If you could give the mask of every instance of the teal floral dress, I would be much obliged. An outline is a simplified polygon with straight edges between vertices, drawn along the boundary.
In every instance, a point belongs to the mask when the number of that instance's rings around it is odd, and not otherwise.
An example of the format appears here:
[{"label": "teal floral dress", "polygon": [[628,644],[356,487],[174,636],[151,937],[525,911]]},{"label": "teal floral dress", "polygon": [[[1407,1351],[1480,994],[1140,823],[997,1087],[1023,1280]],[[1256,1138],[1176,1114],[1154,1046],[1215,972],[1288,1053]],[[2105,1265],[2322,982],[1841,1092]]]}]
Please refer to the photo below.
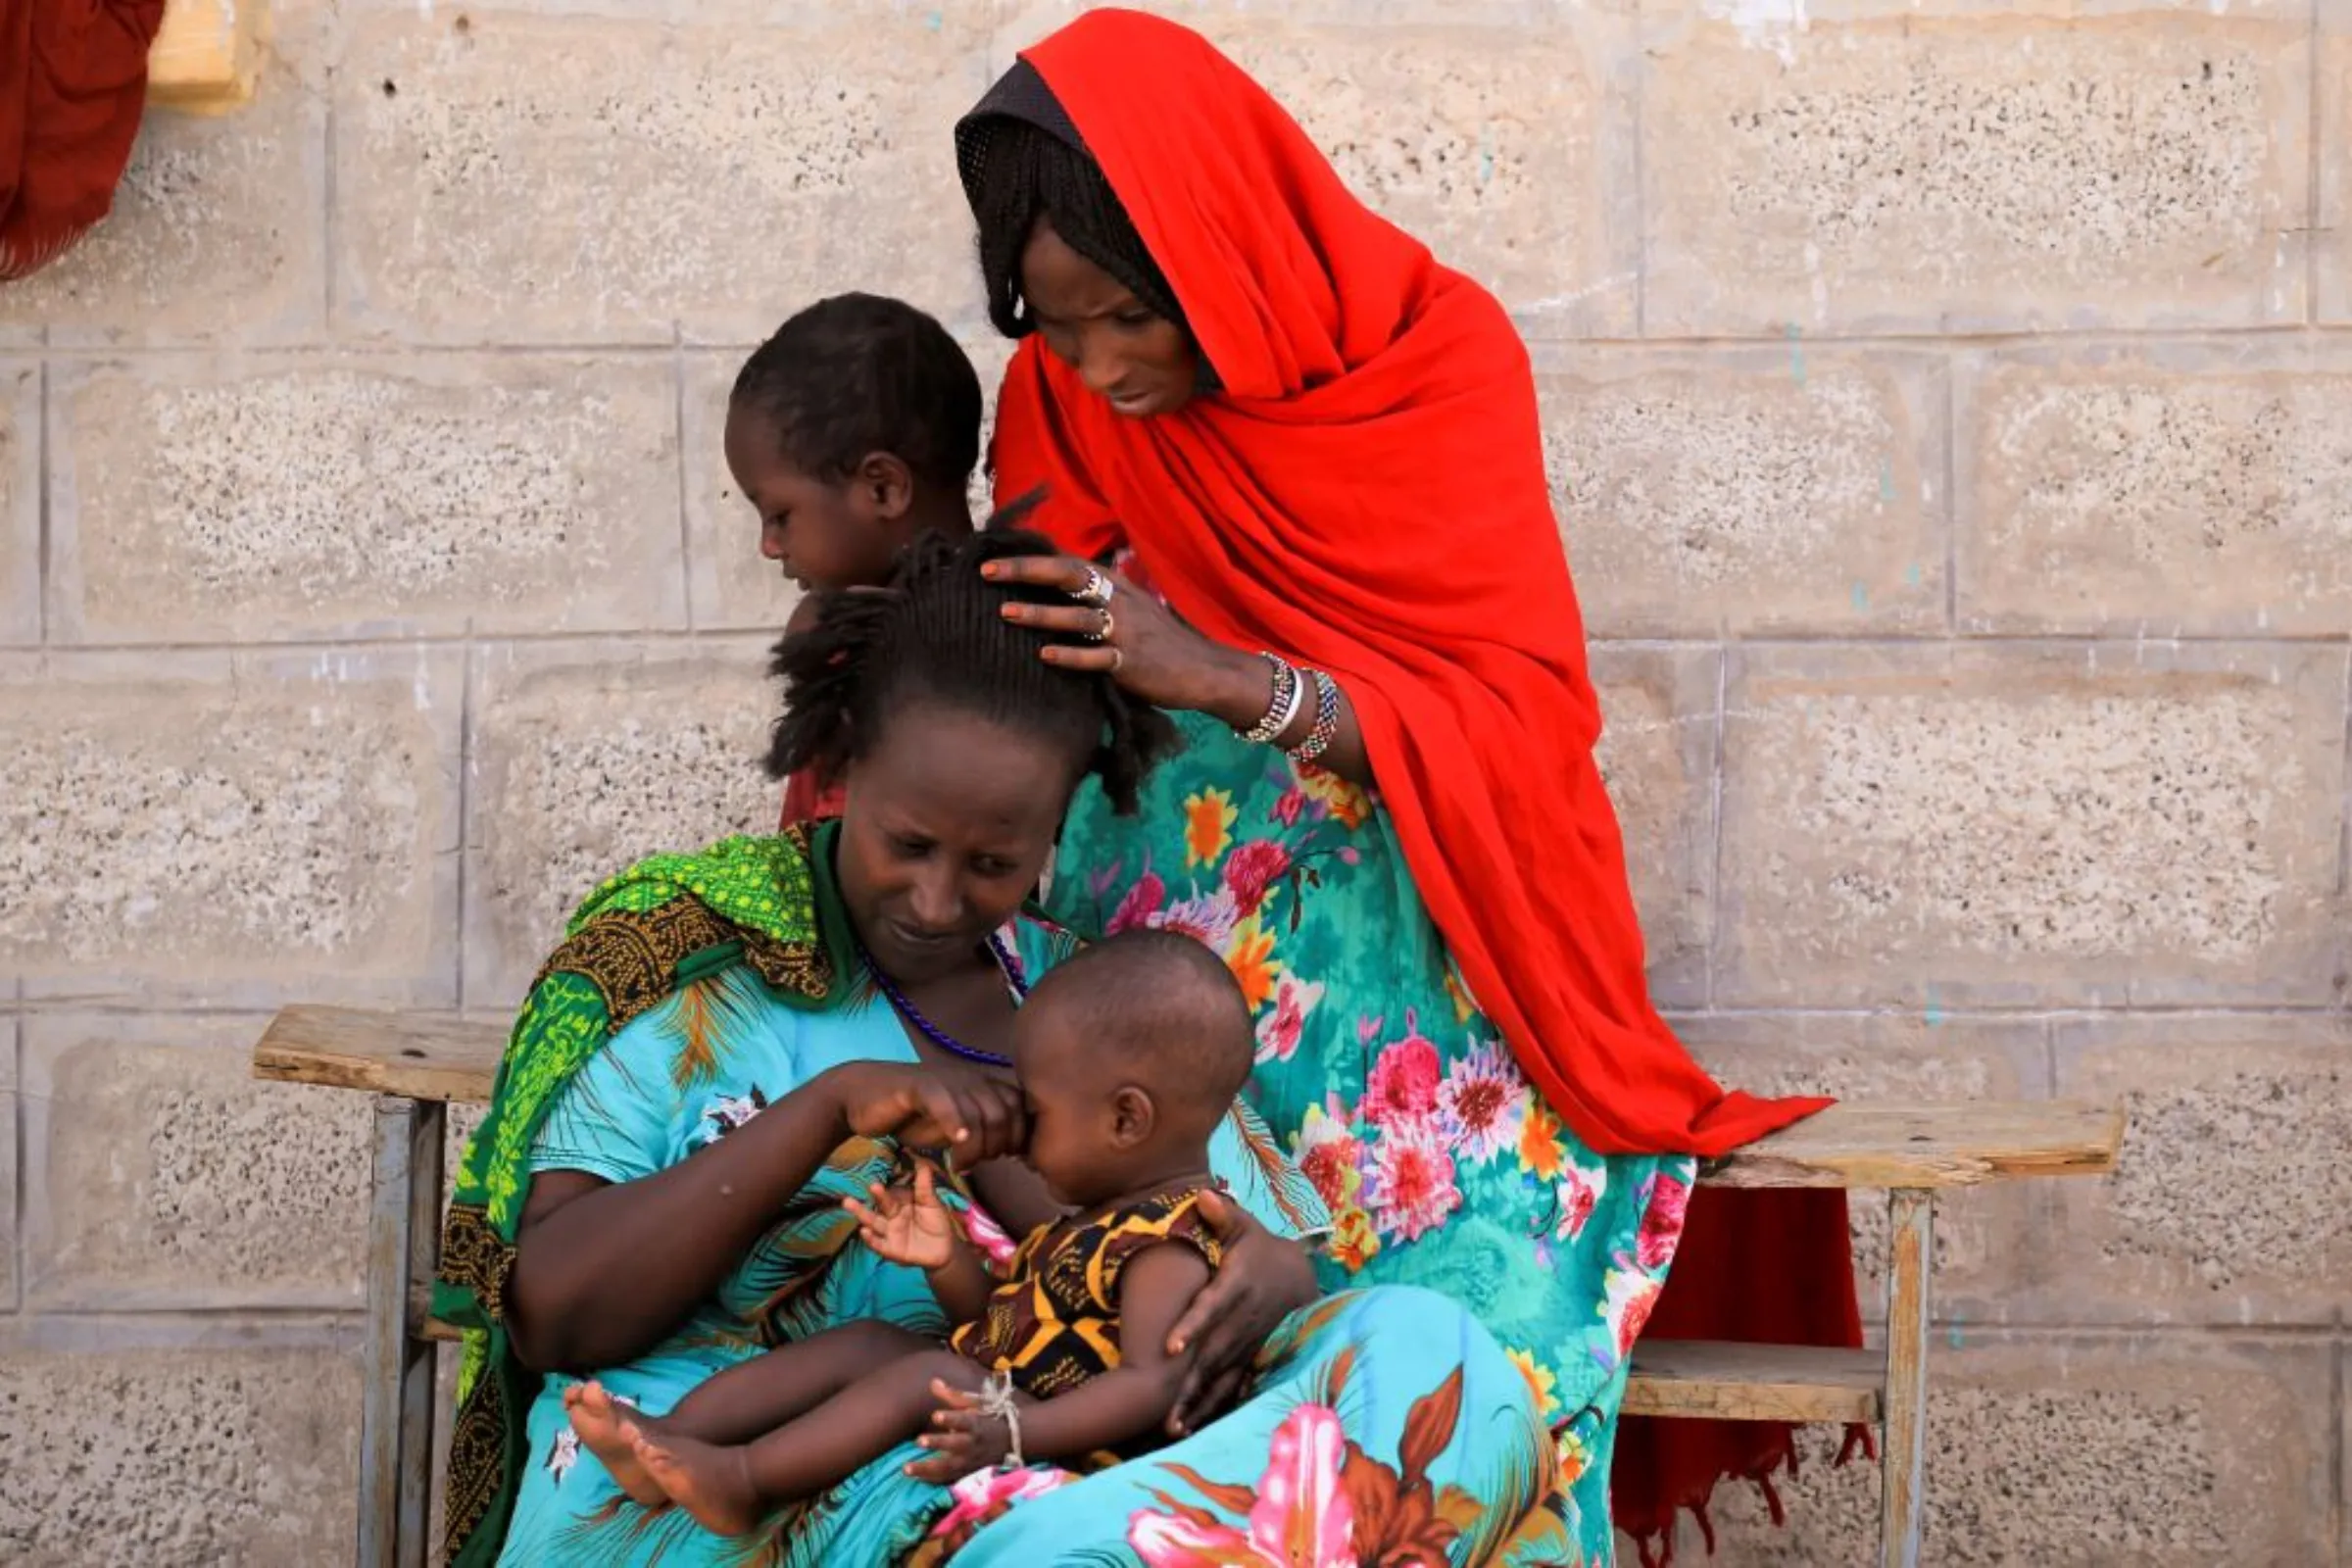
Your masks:
[{"label": "teal floral dress", "polygon": [[1059,850],[1048,910],[1083,936],[1147,926],[1187,931],[1225,955],[1257,1016],[1258,1062],[1245,1096],[1311,1181],[1332,1215],[1323,1281],[1333,1291],[1380,1284],[1423,1287],[1464,1306],[1505,1349],[1556,1436],[1563,1493],[1552,1505],[1575,1551],[1528,1561],[1613,1562],[1606,1486],[1631,1348],[1665,1280],[1695,1170],[1690,1156],[1599,1156],[1585,1149],[1529,1084],[1464,986],[1415,890],[1399,845],[1374,794],[1240,738],[1212,718],[1182,714],[1187,749],[1152,774],[1138,817],[1119,819],[1091,784],[1072,810]]},{"label": "teal floral dress", "polygon": [[[906,1478],[912,1445],[881,1456],[826,1494],[781,1511],[759,1536],[730,1540],[710,1535],[677,1510],[648,1510],[628,1500],[571,1430],[561,1399],[571,1378],[551,1376],[527,1410],[528,1463],[497,1561],[521,1568],[558,1563],[595,1568],[821,1568],[834,1564],[1020,1568],[1048,1561],[1151,1568],[1394,1562],[1562,1562],[1553,1457],[1521,1373],[1461,1306],[1422,1291],[1376,1290],[1339,1293],[1288,1318],[1266,1347],[1244,1403],[1182,1443],[1091,1476],[1044,1467],[976,1475],[949,1490]],[[619,1183],[658,1173],[727,1136],[816,1074],[845,1061],[913,1059],[900,1021],[871,994],[820,1012],[786,1004],[747,962],[702,974],[626,1025],[561,1091],[531,1145],[530,1170],[580,1170]],[[859,1246],[839,1201],[900,1168],[887,1140],[845,1144],[712,1296],[662,1344],[633,1362],[596,1374],[616,1396],[659,1415],[713,1372],[834,1324],[872,1316],[943,1338],[948,1325],[919,1272],[885,1263]],[[1313,1190],[1246,1106],[1237,1106],[1211,1143],[1212,1171],[1243,1204],[1280,1234],[1321,1229],[1328,1219]],[[1024,920],[1008,931],[1026,970],[1039,973],[1074,949],[1052,925]],[[1013,1245],[981,1211],[959,1203],[970,1235],[992,1257],[1008,1262]]]}]

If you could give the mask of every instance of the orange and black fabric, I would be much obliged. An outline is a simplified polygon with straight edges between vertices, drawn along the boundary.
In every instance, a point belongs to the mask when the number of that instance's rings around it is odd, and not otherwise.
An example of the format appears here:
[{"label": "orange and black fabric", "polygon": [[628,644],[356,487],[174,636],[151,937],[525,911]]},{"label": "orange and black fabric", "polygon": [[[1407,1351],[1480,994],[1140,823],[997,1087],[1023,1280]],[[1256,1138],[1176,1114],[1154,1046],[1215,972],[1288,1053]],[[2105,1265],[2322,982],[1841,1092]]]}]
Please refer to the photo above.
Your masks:
[{"label": "orange and black fabric", "polygon": [[1173,1244],[1194,1248],[1214,1270],[1221,1258],[1221,1244],[1198,1206],[1203,1187],[1169,1192],[1079,1222],[1066,1221],[1040,1227],[1023,1241],[1010,1265],[1009,1276],[993,1294],[981,1316],[954,1331],[951,1348],[992,1371],[1008,1373],[1015,1388],[1041,1400],[1067,1393],[1122,1363],[1117,1287],[1126,1261],[1154,1247]]}]

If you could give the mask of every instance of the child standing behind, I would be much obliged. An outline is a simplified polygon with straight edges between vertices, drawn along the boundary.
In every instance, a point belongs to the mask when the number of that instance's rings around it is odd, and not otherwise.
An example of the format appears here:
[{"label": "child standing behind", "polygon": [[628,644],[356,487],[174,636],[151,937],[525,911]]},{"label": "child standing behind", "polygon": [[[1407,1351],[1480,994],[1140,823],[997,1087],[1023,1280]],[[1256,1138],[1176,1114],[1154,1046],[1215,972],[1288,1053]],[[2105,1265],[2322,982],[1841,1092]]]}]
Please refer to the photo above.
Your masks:
[{"label": "child standing behind", "polygon": [[1250,1073],[1255,1049],[1247,1004],[1225,962],[1189,935],[1138,929],[1084,951],[1046,975],[1015,1018],[1013,1058],[1029,1115],[1025,1158],[1071,1213],[1029,1234],[999,1284],[935,1193],[929,1165],[919,1165],[911,1188],[873,1189],[873,1205],[850,1201],[868,1247],[888,1260],[924,1268],[954,1329],[947,1348],[887,1323],[858,1322],[790,1344],[710,1378],[661,1420],[618,1406],[593,1382],[566,1393],[575,1431],[637,1501],[674,1501],[714,1534],[749,1535],[778,1506],[824,1491],[909,1438],[933,1451],[908,1473],[943,1484],[1008,1459],[1079,1465],[1127,1455],[1158,1442],[1190,1358],[1163,1352],[1175,1321],[1217,1265],[1220,1245],[1198,1205],[1209,1186],[1208,1142]]},{"label": "child standing behind", "polygon": [[[823,300],[791,317],[741,368],[732,391],[724,433],[724,454],[734,483],[760,519],[760,550],[802,593],[887,584],[898,551],[926,531],[956,539],[973,531],[967,490],[979,454],[983,392],[967,355],[936,319],[902,301],[850,292]],[[797,775],[787,783],[784,824],[839,813],[835,792],[816,779]],[[802,630],[814,598],[805,596],[785,630]]]}]

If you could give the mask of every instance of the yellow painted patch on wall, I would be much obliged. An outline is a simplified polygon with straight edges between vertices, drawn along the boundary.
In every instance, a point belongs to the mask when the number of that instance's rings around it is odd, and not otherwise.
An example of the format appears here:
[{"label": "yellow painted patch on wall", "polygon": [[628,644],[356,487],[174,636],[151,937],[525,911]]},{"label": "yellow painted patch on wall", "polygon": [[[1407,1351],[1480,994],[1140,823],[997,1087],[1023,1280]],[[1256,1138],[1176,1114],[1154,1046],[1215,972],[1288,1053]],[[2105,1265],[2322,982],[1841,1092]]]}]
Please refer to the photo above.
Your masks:
[{"label": "yellow painted patch on wall", "polygon": [[259,72],[268,11],[267,0],[171,0],[149,55],[149,103],[184,111],[213,114],[250,102]]}]

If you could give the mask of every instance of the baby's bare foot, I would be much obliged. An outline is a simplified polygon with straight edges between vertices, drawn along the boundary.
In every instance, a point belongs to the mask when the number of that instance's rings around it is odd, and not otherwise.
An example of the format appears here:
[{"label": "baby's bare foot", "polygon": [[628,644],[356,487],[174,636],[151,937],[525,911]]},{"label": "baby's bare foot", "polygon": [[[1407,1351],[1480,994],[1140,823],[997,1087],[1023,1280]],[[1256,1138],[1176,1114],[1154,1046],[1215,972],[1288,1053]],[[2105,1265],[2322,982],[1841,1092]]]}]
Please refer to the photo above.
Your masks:
[{"label": "baby's bare foot", "polygon": [[642,1506],[659,1507],[669,1499],[665,1494],[637,1458],[627,1428],[632,1427],[653,1431],[653,1423],[639,1412],[618,1402],[597,1382],[592,1381],[567,1388],[563,1398],[571,1424],[582,1445],[600,1460],[626,1495]]},{"label": "baby's bare foot", "polygon": [[758,1530],[766,1515],[750,1476],[747,1446],[721,1447],[675,1435],[662,1437],[634,1434],[635,1456],[667,1497],[712,1534],[729,1537],[747,1536]]}]

